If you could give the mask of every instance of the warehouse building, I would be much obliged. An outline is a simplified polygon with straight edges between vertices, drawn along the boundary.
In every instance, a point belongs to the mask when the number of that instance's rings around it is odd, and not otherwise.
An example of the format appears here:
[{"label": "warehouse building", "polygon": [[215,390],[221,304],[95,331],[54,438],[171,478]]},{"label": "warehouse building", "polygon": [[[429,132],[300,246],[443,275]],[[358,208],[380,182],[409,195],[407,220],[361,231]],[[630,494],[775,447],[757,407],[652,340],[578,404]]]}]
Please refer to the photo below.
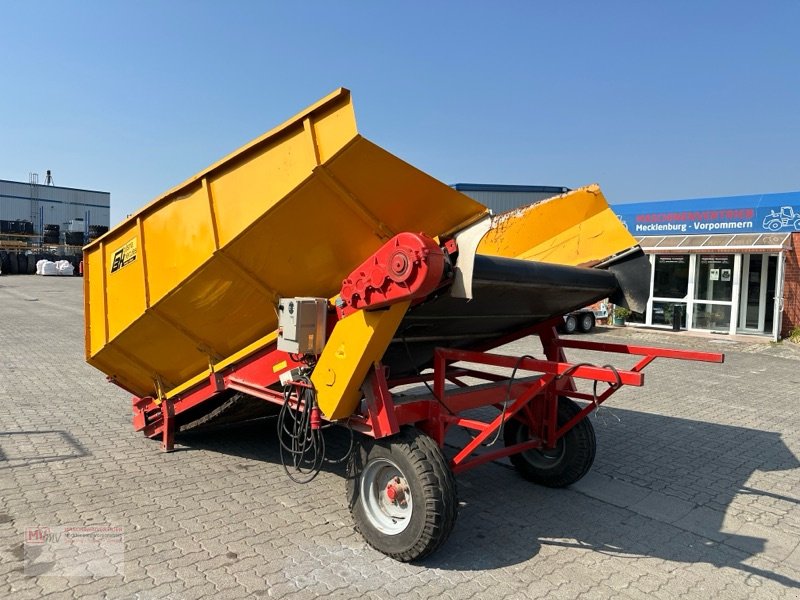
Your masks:
[{"label": "warehouse building", "polygon": [[672,328],[677,319],[682,329],[731,334],[754,334],[776,340],[789,335],[800,324],[800,192],[677,200],[616,205],[612,207],[651,260],[650,299],[645,313],[631,316],[628,320],[643,325]]},{"label": "warehouse building", "polygon": [[490,208],[496,214],[505,212],[521,206],[556,196],[569,191],[567,187],[549,186],[480,184],[463,183],[457,183],[450,186],[458,191]]},{"label": "warehouse building", "polygon": [[73,231],[81,231],[88,234],[90,225],[110,227],[110,193],[106,192],[39,184],[35,182],[36,178],[32,177],[30,183],[0,180],[0,221],[11,222],[29,222],[32,233],[41,234],[45,225],[59,225],[64,232],[69,228]]}]

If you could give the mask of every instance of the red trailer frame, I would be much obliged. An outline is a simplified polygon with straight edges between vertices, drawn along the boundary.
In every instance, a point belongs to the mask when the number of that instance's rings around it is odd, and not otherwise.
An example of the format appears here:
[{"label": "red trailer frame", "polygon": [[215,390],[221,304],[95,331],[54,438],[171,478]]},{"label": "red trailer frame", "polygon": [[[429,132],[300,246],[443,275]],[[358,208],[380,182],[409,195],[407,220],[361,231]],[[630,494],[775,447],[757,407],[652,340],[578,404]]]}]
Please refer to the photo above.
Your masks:
[{"label": "red trailer frame", "polygon": [[[497,340],[488,347],[469,349],[436,348],[433,373],[391,380],[380,363],[375,363],[363,387],[365,398],[357,412],[341,424],[376,439],[397,434],[403,425],[415,425],[443,447],[448,428],[454,425],[476,431],[477,435],[451,459],[450,466],[457,473],[487,462],[534,448],[551,448],[573,427],[624,385],[640,386],[644,384],[643,369],[657,358],[664,358],[719,363],[724,361],[724,354],[559,338],[556,329],[558,318]],[[170,451],[174,446],[175,416],[211,398],[224,390],[234,390],[281,405],[285,402],[283,392],[273,389],[280,377],[272,370],[276,362],[286,360],[289,368],[301,365],[272,345],[240,362],[210,376],[208,380],[177,396],[157,403],[153,398],[133,398],[134,426],[152,438],[161,438],[163,450]],[[523,443],[474,455],[484,442],[512,418],[523,421],[536,438]],[[639,361],[628,370],[567,361],[564,348],[640,356]],[[545,358],[519,357],[487,352],[492,349],[530,335],[538,335]],[[579,414],[561,426],[557,426],[558,396],[588,401]],[[495,407],[500,414],[490,421],[464,416],[464,412],[483,407]],[[399,397],[392,391],[416,383],[429,385],[429,393]],[[588,380],[593,386],[604,382],[608,386],[600,393],[579,392],[575,380]],[[489,371],[485,367],[503,368],[539,374],[522,379]],[[484,381],[483,385],[471,386],[462,380],[467,377]]]}]

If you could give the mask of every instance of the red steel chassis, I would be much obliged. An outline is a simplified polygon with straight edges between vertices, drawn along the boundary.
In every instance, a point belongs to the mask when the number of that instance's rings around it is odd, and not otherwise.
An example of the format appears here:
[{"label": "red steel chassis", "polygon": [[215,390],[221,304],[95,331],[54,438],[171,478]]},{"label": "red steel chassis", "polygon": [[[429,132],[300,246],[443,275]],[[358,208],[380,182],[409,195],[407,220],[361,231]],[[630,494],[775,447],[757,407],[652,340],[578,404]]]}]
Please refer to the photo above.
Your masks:
[{"label": "red steel chassis", "polygon": [[[493,460],[534,448],[552,448],[561,437],[624,385],[643,386],[643,369],[657,358],[665,358],[720,363],[724,361],[724,354],[559,338],[555,327],[560,317],[470,349],[436,348],[432,373],[398,379],[388,379],[386,369],[376,361],[363,385],[364,399],[355,414],[339,423],[369,436],[381,438],[395,434],[405,425],[417,426],[442,446],[448,429],[455,424],[478,433],[450,459],[450,468],[457,473]],[[281,372],[301,365],[273,344],[218,372],[213,372],[208,379],[176,397],[158,402],[151,397],[133,399],[134,427],[152,438],[161,438],[163,450],[173,449],[176,416],[226,390],[236,390],[275,404],[285,403],[275,366],[283,362]],[[568,362],[563,350],[567,348],[637,356],[639,360],[629,369]],[[523,420],[532,436],[530,440],[511,446],[477,452],[510,419]],[[538,335],[544,356],[540,359],[489,353],[493,348],[530,335]],[[557,425],[558,396],[588,401],[579,413],[566,423]],[[483,407],[494,407],[499,413],[490,420],[464,416],[465,412]],[[396,390],[425,383],[430,392],[423,395],[406,395]],[[579,391],[576,380],[586,380],[592,383],[593,392]],[[539,374],[519,378],[496,369]],[[468,385],[464,377],[488,382],[480,385]],[[596,392],[600,383],[607,384],[601,392]]]}]

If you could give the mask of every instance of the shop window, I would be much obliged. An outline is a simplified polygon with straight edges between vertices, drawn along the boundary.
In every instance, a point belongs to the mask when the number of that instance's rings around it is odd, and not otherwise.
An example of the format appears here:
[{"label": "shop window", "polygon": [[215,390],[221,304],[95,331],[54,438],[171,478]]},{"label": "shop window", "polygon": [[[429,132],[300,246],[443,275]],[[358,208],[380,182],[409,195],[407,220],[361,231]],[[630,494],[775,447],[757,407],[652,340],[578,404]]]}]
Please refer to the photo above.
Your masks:
[{"label": "shop window", "polygon": [[727,331],[730,327],[731,311],[731,306],[701,303],[695,303],[693,314],[693,326],[698,329],[721,330]]},{"label": "shop window", "polygon": [[662,298],[676,298],[681,299],[687,296],[689,275],[689,254],[684,255],[655,255],[654,278],[653,297]]},{"label": "shop window", "polygon": [[634,312],[630,312],[632,313],[626,317],[626,321],[630,323],[641,324],[645,324],[646,320],[645,315],[646,314]]},{"label": "shop window", "polygon": [[734,255],[699,255],[697,263],[697,273],[695,281],[695,300],[732,301]]},{"label": "shop window", "polygon": [[676,318],[680,320],[681,328],[686,328],[686,303],[678,303],[658,301],[654,301],[652,311],[652,325],[665,325],[672,326]]}]

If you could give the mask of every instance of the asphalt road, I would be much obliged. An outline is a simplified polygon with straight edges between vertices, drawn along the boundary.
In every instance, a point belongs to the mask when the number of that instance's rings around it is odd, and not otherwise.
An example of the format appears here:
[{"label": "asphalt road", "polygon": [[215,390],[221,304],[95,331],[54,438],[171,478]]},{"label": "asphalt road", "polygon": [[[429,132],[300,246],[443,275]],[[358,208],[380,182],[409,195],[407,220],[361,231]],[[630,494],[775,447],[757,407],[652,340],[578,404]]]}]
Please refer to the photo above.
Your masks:
[{"label": "asphalt road", "polygon": [[[0,598],[208,598],[459,598],[797,598],[800,594],[800,423],[797,413],[800,381],[800,349],[788,344],[744,343],[617,329],[596,332],[590,339],[709,349],[727,352],[725,365],[658,360],[647,369],[644,388],[624,388],[592,419],[600,445],[592,472],[568,490],[544,489],[523,481],[506,463],[492,463],[458,476],[461,510],[453,535],[439,552],[421,564],[399,564],[373,551],[354,530],[345,501],[342,468],[333,465],[304,487],[288,481],[280,465],[272,422],[260,422],[178,439],[178,451],[162,455],[158,445],[131,430],[129,397],[83,362],[81,282],[80,278],[0,277]],[[85,556],[52,556],[25,538],[32,531],[64,532],[63,527],[95,528],[108,526],[121,533],[110,552],[111,572],[92,575],[69,573]],[[572,351],[570,360],[627,366],[626,359]],[[538,351],[532,339],[506,349],[515,353]]]}]

